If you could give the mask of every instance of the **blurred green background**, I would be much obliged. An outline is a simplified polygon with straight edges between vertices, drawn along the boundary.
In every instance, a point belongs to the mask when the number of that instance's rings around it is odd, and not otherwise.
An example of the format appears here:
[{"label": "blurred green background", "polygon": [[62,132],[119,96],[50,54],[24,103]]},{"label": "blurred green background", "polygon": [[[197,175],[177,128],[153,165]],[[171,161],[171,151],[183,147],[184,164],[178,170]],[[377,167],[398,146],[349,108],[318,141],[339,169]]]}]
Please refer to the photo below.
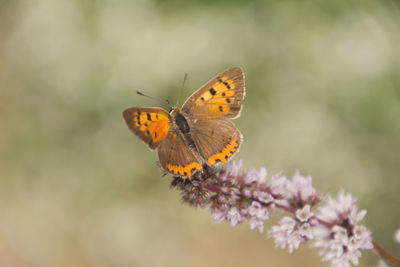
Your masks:
[{"label": "blurred green background", "polygon": [[[397,1],[285,1],[261,1],[61,0],[11,1],[1,0],[0,8],[0,266],[306,266],[327,266],[308,245],[290,255],[284,250],[274,247],[273,240],[249,228],[246,224],[233,228],[227,223],[213,225],[209,210],[193,209],[181,204],[178,191],[169,190],[170,176],[163,177],[155,164],[158,154],[150,152],[128,129],[122,117],[123,109],[134,106],[159,106],[158,102],[135,95],[136,90],[181,104],[195,90],[219,72],[236,65],[243,67],[246,77],[247,93],[242,114],[235,122],[244,135],[244,142],[235,159],[243,159],[245,168],[267,167],[270,173],[281,172],[289,176],[297,169],[313,178],[314,184],[321,193],[335,195],[341,188],[357,197],[359,208],[368,210],[365,223],[373,232],[376,240],[400,255],[400,246],[393,243],[393,233],[400,225],[400,117],[400,7]],[[365,252],[360,266],[372,266],[378,258],[371,252]],[[184,91],[180,89],[184,72],[190,73]],[[278,214],[266,224],[267,229],[279,218]]]}]

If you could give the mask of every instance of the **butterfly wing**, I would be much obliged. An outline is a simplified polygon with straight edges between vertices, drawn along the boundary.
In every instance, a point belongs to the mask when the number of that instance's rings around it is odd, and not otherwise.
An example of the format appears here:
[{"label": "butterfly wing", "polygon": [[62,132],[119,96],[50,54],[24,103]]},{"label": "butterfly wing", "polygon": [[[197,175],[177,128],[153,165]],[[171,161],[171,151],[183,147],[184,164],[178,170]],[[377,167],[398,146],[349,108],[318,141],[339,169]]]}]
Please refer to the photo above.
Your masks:
[{"label": "butterfly wing", "polygon": [[186,145],[178,133],[173,130],[171,130],[167,135],[158,148],[158,152],[160,163],[163,169],[168,172],[174,175],[185,176],[189,178],[193,175],[194,172],[198,170],[202,170],[201,160],[198,154]]},{"label": "butterfly wing", "polygon": [[235,118],[239,115],[242,106],[240,102],[244,99],[245,93],[244,73],[240,67],[233,67],[219,74],[190,96],[183,106],[182,111],[196,118],[208,119],[225,117],[226,118]]},{"label": "butterfly wing", "polygon": [[127,109],[123,112],[123,116],[128,126],[134,134],[140,138],[144,143],[148,145],[151,149],[155,149],[166,136],[171,128],[171,123],[170,116],[164,109],[158,108],[149,108],[135,107]]},{"label": "butterfly wing", "polygon": [[242,136],[240,132],[233,123],[228,120],[224,119],[203,120],[199,119],[192,125],[192,137],[197,149],[201,155],[209,165],[214,165],[219,162],[227,163],[228,159],[234,155],[238,150],[242,142]]}]

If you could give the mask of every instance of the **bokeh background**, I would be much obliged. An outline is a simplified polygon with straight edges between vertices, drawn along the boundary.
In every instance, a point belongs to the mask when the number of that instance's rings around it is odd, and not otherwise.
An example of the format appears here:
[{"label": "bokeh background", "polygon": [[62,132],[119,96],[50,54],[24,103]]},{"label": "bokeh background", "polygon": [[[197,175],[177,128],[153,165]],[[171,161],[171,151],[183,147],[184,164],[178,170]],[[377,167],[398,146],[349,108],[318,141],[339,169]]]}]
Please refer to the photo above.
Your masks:
[{"label": "bokeh background", "polygon": [[[393,242],[393,233],[400,225],[400,6],[398,1],[298,1],[294,0],[266,1],[59,0],[0,0],[0,266],[314,266],[327,266],[308,245],[290,255],[284,250],[275,247],[272,240],[244,225],[233,227],[226,223],[214,226],[208,209],[194,209],[181,204],[178,192],[169,189],[170,177],[163,177],[155,164],[157,157],[128,130],[122,118],[122,110],[134,106],[167,106],[162,103],[135,95],[136,90],[180,105],[195,90],[219,72],[236,65],[243,67],[246,77],[247,93],[242,114],[235,122],[244,135],[244,142],[235,159],[243,159],[245,168],[267,167],[269,173],[282,172],[290,177],[297,169],[303,174],[313,176],[314,184],[321,193],[334,195],[342,189],[358,198],[359,207],[368,211],[365,223],[373,232],[376,240],[399,255],[400,247]],[[379,259],[373,252],[365,252],[360,266],[371,266]],[[185,88],[181,90],[184,72],[190,73]],[[267,229],[277,220],[277,216],[268,222]]]}]

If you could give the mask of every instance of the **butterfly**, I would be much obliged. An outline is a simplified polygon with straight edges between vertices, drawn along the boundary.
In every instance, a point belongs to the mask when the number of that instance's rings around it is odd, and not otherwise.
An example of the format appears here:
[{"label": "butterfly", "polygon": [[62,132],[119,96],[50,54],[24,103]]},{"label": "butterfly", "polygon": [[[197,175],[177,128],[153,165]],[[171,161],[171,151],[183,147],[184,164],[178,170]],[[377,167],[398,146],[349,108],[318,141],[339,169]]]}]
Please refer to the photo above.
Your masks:
[{"label": "butterfly", "polygon": [[181,108],[172,107],[170,112],[158,107],[134,107],[124,110],[123,116],[130,130],[146,144],[151,149],[158,149],[159,163],[165,172],[177,176],[191,178],[194,173],[203,170],[203,164],[214,165],[220,162],[225,163],[237,152],[242,142],[242,134],[230,120],[236,118],[240,115],[242,106],[241,102],[245,95],[244,73],[240,67],[233,67],[219,74],[191,95],[185,102]]}]

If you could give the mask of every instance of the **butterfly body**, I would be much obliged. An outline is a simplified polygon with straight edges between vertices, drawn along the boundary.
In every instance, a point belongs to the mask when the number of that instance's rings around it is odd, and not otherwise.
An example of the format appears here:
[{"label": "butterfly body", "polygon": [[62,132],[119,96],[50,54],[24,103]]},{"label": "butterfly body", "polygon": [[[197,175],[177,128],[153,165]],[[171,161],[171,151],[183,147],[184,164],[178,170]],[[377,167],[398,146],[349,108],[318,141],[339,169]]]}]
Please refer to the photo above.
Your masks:
[{"label": "butterfly body", "polygon": [[190,127],[185,115],[183,115],[181,111],[177,107],[173,107],[171,113],[172,118],[173,116],[173,121],[181,132],[185,134],[190,132]]},{"label": "butterfly body", "polygon": [[243,70],[239,67],[234,67],[218,75],[190,96],[181,108],[173,107],[169,113],[161,108],[148,108],[142,107],[130,108],[124,111],[123,115],[128,126],[140,139],[152,149],[158,149],[160,164],[165,171],[171,174],[189,178],[197,171],[202,171],[202,164],[214,165],[220,162],[227,163],[228,159],[236,153],[242,141],[242,134],[229,119],[238,117],[242,106],[240,102],[244,98],[245,92]]},{"label": "butterfly body", "polygon": [[173,133],[174,131],[177,136],[177,138],[180,138],[184,143],[187,147],[191,148],[193,153],[196,153],[196,148],[195,144],[191,135],[191,122],[192,122],[189,116],[184,114],[178,107],[172,107],[170,113],[171,117],[172,131]]}]

